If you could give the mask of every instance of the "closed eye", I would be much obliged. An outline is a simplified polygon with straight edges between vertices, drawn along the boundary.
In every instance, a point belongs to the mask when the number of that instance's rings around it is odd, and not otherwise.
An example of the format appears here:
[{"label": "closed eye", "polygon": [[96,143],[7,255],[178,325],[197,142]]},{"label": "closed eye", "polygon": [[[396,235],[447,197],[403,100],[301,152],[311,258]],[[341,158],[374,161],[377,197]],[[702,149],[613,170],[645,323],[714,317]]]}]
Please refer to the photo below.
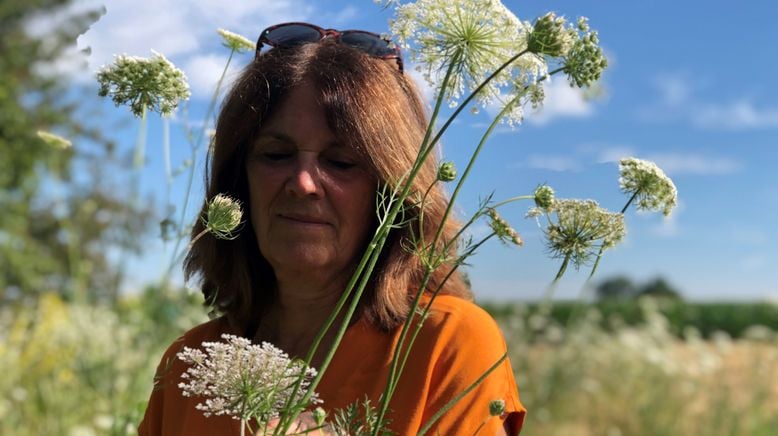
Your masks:
[{"label": "closed eye", "polygon": [[291,158],[293,154],[285,152],[265,152],[260,155],[262,159],[269,161],[276,162],[285,160]]},{"label": "closed eye", "polygon": [[353,168],[357,166],[357,164],[353,162],[335,159],[328,159],[327,162],[330,165],[336,168],[341,170],[345,170]]}]

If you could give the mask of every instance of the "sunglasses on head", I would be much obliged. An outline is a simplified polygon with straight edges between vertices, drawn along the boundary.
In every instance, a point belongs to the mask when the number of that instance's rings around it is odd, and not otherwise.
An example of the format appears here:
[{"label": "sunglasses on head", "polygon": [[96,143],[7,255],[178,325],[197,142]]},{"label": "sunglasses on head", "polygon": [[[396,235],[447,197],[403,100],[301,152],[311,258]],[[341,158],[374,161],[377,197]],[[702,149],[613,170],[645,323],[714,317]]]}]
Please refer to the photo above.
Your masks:
[{"label": "sunglasses on head", "polygon": [[261,33],[256,46],[257,59],[264,44],[275,48],[296,46],[319,41],[328,38],[333,38],[335,42],[355,48],[375,57],[383,59],[396,59],[400,72],[403,72],[403,64],[400,49],[389,40],[375,33],[359,30],[350,30],[340,31],[333,29],[324,29],[316,25],[299,22],[289,22],[275,25],[267,28]]}]

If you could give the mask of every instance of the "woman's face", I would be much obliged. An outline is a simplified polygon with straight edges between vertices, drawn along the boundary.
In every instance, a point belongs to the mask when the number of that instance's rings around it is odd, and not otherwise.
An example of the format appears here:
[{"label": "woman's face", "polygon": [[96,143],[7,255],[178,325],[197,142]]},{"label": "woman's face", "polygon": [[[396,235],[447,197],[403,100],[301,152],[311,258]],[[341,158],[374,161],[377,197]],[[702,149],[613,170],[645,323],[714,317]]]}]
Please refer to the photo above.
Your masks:
[{"label": "woman's face", "polygon": [[327,124],[323,110],[316,102],[317,92],[305,81],[293,88],[277,109],[263,124],[247,156],[246,165],[250,199],[251,223],[256,234],[260,251],[278,274],[325,271],[329,274],[338,274],[351,266],[363,247],[373,222],[375,202],[376,182],[356,152],[347,146],[339,143]]}]

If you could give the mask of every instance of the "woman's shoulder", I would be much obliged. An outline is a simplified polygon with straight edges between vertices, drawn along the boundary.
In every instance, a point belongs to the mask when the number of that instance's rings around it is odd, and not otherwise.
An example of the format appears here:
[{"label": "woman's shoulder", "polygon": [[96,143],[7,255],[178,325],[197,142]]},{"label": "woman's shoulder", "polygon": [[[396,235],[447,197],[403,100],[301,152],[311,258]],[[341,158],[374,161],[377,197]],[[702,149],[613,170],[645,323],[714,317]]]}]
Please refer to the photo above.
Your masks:
[{"label": "woman's shoulder", "polygon": [[433,300],[429,313],[428,318],[425,322],[437,328],[457,329],[457,330],[473,328],[477,330],[482,329],[498,329],[497,325],[495,321],[488,312],[473,302],[460,297],[449,295],[439,295]]},{"label": "woman's shoulder", "polygon": [[177,353],[183,350],[184,347],[195,348],[200,348],[203,342],[221,341],[221,334],[236,334],[235,328],[231,327],[226,317],[222,316],[205,322],[190,329],[173,341],[168,347],[164,353],[160,365],[161,367],[167,361],[175,361]]}]

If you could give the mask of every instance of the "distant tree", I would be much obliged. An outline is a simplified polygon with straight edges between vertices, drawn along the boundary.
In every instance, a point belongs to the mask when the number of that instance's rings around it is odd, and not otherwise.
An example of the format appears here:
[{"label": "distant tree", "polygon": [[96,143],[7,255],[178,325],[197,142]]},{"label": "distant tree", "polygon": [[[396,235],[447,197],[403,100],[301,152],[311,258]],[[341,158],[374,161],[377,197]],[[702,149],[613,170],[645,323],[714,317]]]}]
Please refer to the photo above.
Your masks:
[{"label": "distant tree", "polygon": [[[64,12],[69,0],[36,0],[22,1],[0,0],[0,302],[35,296],[47,292],[57,292],[66,297],[82,294],[92,298],[116,298],[122,272],[108,260],[119,250],[137,250],[150,211],[135,211],[123,197],[121,184],[115,182],[117,160],[112,143],[104,138],[99,129],[80,120],[102,120],[95,114],[78,113],[85,108],[83,95],[73,96],[70,79],[49,66],[61,59],[67,48],[75,45],[76,38],[100,15],[96,12],[79,13],[61,20],[51,20],[55,23],[45,36],[31,34],[29,24],[34,18]],[[52,131],[70,139],[75,146],[69,148],[57,148],[40,139],[36,134],[39,130]]]},{"label": "distant tree", "polygon": [[657,277],[641,286],[637,294],[638,297],[647,296],[658,298],[673,300],[681,300],[682,297],[679,291],[674,288],[662,277]]},{"label": "distant tree", "polygon": [[596,288],[596,296],[598,300],[629,299],[636,297],[637,289],[634,283],[627,276],[616,276],[602,281]]}]

